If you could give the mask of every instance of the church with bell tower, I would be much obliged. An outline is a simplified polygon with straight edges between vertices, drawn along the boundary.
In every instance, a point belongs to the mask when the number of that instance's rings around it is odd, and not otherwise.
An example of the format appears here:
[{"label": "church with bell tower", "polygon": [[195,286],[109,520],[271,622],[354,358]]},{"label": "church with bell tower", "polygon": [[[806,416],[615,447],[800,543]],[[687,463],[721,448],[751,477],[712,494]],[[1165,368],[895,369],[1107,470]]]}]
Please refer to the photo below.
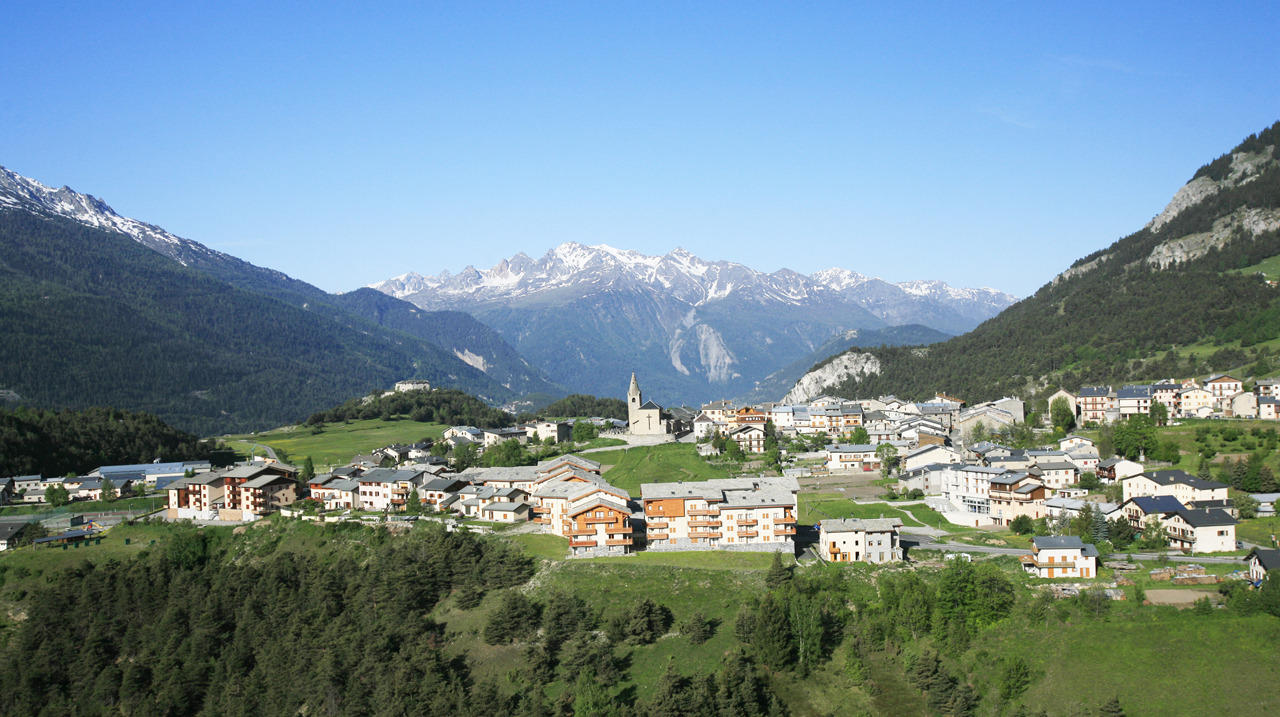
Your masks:
[{"label": "church with bell tower", "polygon": [[633,371],[627,396],[628,414],[628,432],[633,435],[664,435],[668,433],[668,422],[664,420],[662,407],[651,401],[643,402],[642,394],[635,374]]}]

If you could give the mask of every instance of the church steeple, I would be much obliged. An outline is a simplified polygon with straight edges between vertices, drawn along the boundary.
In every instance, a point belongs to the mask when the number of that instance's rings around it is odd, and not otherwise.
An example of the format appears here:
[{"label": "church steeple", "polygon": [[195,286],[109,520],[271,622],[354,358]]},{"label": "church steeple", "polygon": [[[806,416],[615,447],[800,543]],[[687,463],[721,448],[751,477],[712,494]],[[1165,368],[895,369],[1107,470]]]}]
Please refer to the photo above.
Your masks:
[{"label": "church steeple", "polygon": [[641,393],[635,373],[631,373],[630,387],[628,393],[628,397],[634,396],[639,397]]}]

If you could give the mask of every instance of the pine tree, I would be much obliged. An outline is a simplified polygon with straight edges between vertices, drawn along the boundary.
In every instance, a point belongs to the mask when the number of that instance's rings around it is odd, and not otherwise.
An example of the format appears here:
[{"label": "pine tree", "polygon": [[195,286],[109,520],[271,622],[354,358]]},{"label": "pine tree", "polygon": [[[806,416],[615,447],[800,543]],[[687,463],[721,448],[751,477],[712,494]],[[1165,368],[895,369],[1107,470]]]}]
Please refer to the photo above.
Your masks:
[{"label": "pine tree", "polygon": [[1103,717],[1124,717],[1125,713],[1119,701],[1118,697],[1114,696],[1103,704],[1099,710],[1099,714]]},{"label": "pine tree", "polygon": [[791,571],[782,564],[780,552],[774,552],[770,566],[765,578],[766,585],[771,589],[775,589],[785,584],[791,580]]},{"label": "pine tree", "polygon": [[107,502],[114,502],[118,497],[118,493],[112,481],[108,478],[103,478],[101,485],[101,500]]}]

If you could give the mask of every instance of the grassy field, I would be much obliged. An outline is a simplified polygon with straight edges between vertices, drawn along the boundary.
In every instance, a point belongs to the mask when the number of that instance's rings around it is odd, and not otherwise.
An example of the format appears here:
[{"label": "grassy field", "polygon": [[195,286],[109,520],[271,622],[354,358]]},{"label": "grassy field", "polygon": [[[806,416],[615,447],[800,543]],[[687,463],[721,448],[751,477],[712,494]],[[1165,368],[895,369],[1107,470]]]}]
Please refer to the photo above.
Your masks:
[{"label": "grassy field", "polygon": [[101,536],[101,544],[81,544],[79,548],[68,546],[65,550],[61,547],[42,547],[28,546],[0,553],[0,605],[46,582],[47,577],[59,571],[88,562],[97,564],[112,560],[124,560],[151,546],[153,541],[161,545],[170,533],[169,526],[153,523],[138,523],[117,525]]},{"label": "grassy field", "polygon": [[[227,436],[224,440],[234,449],[248,453],[253,450],[252,443],[264,444],[287,453],[290,461],[301,463],[307,456],[311,457],[318,472],[326,466],[345,465],[355,454],[368,453],[377,448],[396,443],[413,443],[427,438],[438,439],[447,427],[441,424],[421,423],[409,420],[387,421],[371,419],[341,424],[328,424],[319,435],[304,426],[283,428],[254,435]],[[255,449],[260,455],[263,449]]]},{"label": "grassy field", "polygon": [[1272,547],[1272,535],[1280,537],[1280,517],[1270,517],[1266,518],[1258,518],[1241,521],[1236,527],[1237,539],[1266,547]]},{"label": "grassy field", "polygon": [[1268,279],[1275,279],[1280,278],[1280,255],[1265,259],[1257,264],[1237,270],[1230,273],[1250,274],[1261,273]]},{"label": "grassy field", "polygon": [[104,512],[155,509],[164,507],[167,497],[161,492],[149,496],[120,499],[112,502],[100,501],[76,501],[59,508],[54,508],[46,504],[15,505],[0,508],[0,517],[23,515],[37,516],[42,518],[60,514],[75,514],[91,512]]},{"label": "grassy field", "polygon": [[946,529],[952,527],[940,514],[924,505],[895,506],[885,503],[858,504],[836,493],[800,493],[799,498],[799,522],[803,524],[812,524],[824,519],[833,518],[899,518],[905,527],[919,527],[927,525]]},{"label": "grassy field", "polygon": [[1051,624],[989,630],[981,639],[983,647],[970,653],[969,662],[979,675],[989,674],[994,681],[996,671],[987,669],[994,659],[1007,655],[1023,657],[1037,677],[1021,700],[1031,710],[1044,709],[1053,714],[1077,714],[1096,708],[1112,695],[1117,696],[1127,714],[1148,715],[1266,714],[1280,709],[1280,691],[1258,688],[1280,679],[1280,662],[1275,661],[1275,646],[1280,638],[1280,621],[1270,616],[1241,617],[1229,614],[1195,615],[1168,608],[1117,609],[1111,619],[1061,622],[1050,617]]},{"label": "grassy field", "polygon": [[697,454],[694,444],[674,443],[652,446],[636,447],[623,450],[592,453],[585,456],[606,466],[604,477],[613,485],[627,491],[634,497],[638,497],[641,483],[652,482],[698,481],[730,477],[728,470],[721,466],[710,464]]}]

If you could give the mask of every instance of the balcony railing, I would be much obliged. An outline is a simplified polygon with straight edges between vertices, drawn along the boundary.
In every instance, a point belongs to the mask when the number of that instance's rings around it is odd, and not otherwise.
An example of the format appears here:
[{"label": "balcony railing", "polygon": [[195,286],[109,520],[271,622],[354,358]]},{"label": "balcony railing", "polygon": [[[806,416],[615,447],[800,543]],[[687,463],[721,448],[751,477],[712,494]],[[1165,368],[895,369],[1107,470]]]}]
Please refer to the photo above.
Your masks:
[{"label": "balcony railing", "polygon": [[774,536],[780,536],[795,535],[797,530],[793,527],[790,528],[775,528],[773,532]]},{"label": "balcony railing", "polygon": [[691,509],[686,512],[690,516],[719,516],[720,512],[719,509]]},{"label": "balcony railing", "polygon": [[664,529],[669,527],[669,521],[664,520],[662,521],[647,521],[647,527],[651,529]]},{"label": "balcony railing", "polygon": [[758,520],[754,519],[748,519],[744,520],[738,520],[737,523],[738,526],[753,526],[758,524]]},{"label": "balcony railing", "polygon": [[748,530],[746,531],[740,530],[735,534],[740,538],[751,538],[759,536],[759,532],[755,530]]},{"label": "balcony railing", "polygon": [[605,541],[606,546],[625,546],[634,544],[632,538],[622,538],[620,539],[609,539]]},{"label": "balcony railing", "polygon": [[573,548],[580,547],[597,547],[597,541],[593,540],[570,540],[569,546]]},{"label": "balcony railing", "polygon": [[572,530],[568,531],[567,535],[572,536],[592,536],[596,535],[596,530]]},{"label": "balcony railing", "polygon": [[690,527],[720,527],[722,523],[718,520],[691,520],[689,523]]},{"label": "balcony railing", "polygon": [[587,517],[584,521],[589,524],[608,523],[613,523],[616,519],[613,515],[605,517]]},{"label": "balcony railing", "polygon": [[720,538],[722,534],[718,531],[690,531],[689,536],[691,538]]},{"label": "balcony railing", "polygon": [[789,524],[793,524],[797,522],[796,517],[793,515],[788,514],[783,517],[775,520],[776,523]]}]

